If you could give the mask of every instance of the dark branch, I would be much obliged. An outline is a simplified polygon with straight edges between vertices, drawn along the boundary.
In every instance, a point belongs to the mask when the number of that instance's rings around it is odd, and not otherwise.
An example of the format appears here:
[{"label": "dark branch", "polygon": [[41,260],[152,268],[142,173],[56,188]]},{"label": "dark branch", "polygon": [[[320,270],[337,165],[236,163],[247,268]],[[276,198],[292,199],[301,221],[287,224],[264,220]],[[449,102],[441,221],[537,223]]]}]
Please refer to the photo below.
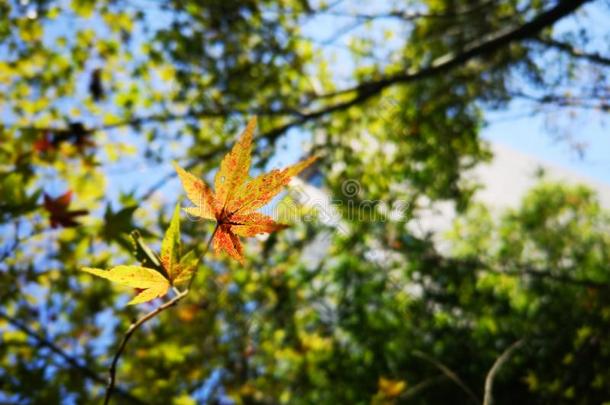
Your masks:
[{"label": "dark branch", "polygon": [[497,0],[487,0],[470,7],[457,10],[449,10],[442,12],[418,12],[402,10],[395,10],[383,13],[368,14],[360,13],[352,13],[333,11],[327,12],[323,10],[321,12],[332,16],[343,17],[351,17],[369,21],[379,19],[399,19],[405,21],[412,21],[420,19],[438,19],[453,18],[470,14],[478,11],[492,4]]},{"label": "dark branch", "polygon": [[590,0],[562,0],[554,7],[540,14],[529,22],[517,27],[511,27],[489,35],[465,47],[463,51],[457,54],[451,53],[446,54],[436,59],[427,67],[419,69],[413,69],[377,80],[360,84],[354,87],[338,91],[321,97],[334,97],[338,95],[355,92],[361,94],[371,94],[368,98],[378,93],[385,88],[393,84],[410,82],[444,73],[473,59],[493,53],[515,41],[522,40],[536,35],[545,28],[551,26],[561,19],[569,15]]},{"label": "dark branch", "polygon": [[187,119],[199,119],[222,118],[236,114],[251,116],[251,115],[268,116],[297,116],[301,115],[299,111],[295,109],[284,108],[274,109],[258,108],[260,109],[217,109],[195,110],[182,114],[155,114],[143,117],[136,117],[115,123],[107,124],[95,129],[113,129],[126,126],[133,126],[159,122],[165,123],[175,121],[179,121]]},{"label": "dark branch", "polygon": [[589,53],[584,51],[577,48],[573,45],[566,42],[559,41],[551,38],[535,38],[534,40],[537,42],[568,54],[573,57],[583,59],[594,63],[603,65],[610,66],[610,57],[605,56],[600,54],[601,53],[593,52]]},{"label": "dark branch", "polygon": [[479,41],[473,43],[458,54],[449,53],[435,60],[428,67],[417,69],[411,69],[404,72],[376,80],[363,83],[348,89],[344,89],[330,94],[319,96],[319,98],[330,98],[351,93],[357,93],[353,98],[303,114],[298,118],[268,132],[261,135],[272,143],[282,134],[293,127],[302,125],[309,121],[317,119],[334,112],[345,110],[362,103],[381,93],[385,88],[397,84],[404,84],[445,73],[476,58],[492,54],[513,42],[531,37],[536,35],[545,28],[551,26],[561,19],[572,13],[589,0],[562,0],[554,7],[540,14],[529,22],[517,27],[513,27],[491,34]]},{"label": "dark branch", "polygon": [[[244,115],[275,116],[300,116],[301,114],[297,109],[280,108],[278,109],[212,109],[192,110],[185,113],[161,113],[129,118],[119,121],[109,123],[98,126],[85,129],[86,133],[92,133],[102,130],[110,130],[130,126],[138,126],[155,123],[168,123],[176,121],[182,121],[190,119],[203,119],[224,118],[228,116],[237,114]],[[63,127],[47,127],[25,126],[18,126],[10,124],[0,125],[0,130],[5,129],[12,129],[42,132],[50,132],[54,133],[68,131]]]},{"label": "dark branch", "polygon": [[593,94],[589,96],[570,96],[553,94],[549,94],[541,96],[537,96],[519,91],[510,93],[513,98],[519,98],[542,105],[553,105],[559,107],[563,107],[576,108],[585,110],[597,110],[603,112],[610,112],[610,104],[607,100],[608,98],[605,94],[597,95]]}]

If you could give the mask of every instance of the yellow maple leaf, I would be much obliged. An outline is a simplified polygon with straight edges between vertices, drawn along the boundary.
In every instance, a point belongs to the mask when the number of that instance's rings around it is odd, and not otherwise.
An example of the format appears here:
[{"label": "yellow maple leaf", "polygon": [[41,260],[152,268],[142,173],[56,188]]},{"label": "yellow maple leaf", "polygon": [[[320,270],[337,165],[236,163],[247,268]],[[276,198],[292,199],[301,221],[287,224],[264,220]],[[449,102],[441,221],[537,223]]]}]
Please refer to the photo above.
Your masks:
[{"label": "yellow maple leaf", "polygon": [[107,279],[116,283],[122,285],[143,290],[130,301],[128,305],[143,303],[165,295],[170,287],[170,282],[162,274],[155,270],[149,268],[137,266],[122,265],[106,270],[85,267],[82,270],[91,274]]},{"label": "yellow maple leaf", "polygon": [[188,198],[196,206],[184,209],[192,216],[217,221],[217,227],[212,244],[216,252],[224,251],[243,264],[243,250],[239,236],[249,237],[261,233],[269,233],[286,227],[286,225],[277,223],[270,217],[254,211],[268,203],[296,175],[312,163],[317,157],[311,157],[282,170],[275,169],[248,181],[248,174],[251,162],[252,137],[256,126],[256,116],[250,120],[238,141],[223,159],[214,180],[215,191],[211,190],[203,181],[175,164],[174,165]]},{"label": "yellow maple leaf", "polygon": [[[170,286],[186,282],[190,279],[198,264],[199,260],[192,250],[181,257],[180,226],[180,208],[178,204],[175,209],[169,226],[162,241],[160,261],[155,268],[136,266],[122,265],[106,270],[86,267],[81,270],[109,280],[121,285],[143,290],[131,300],[128,305],[143,303],[166,295]],[[150,255],[157,256],[151,251]],[[149,266],[156,266],[153,262]]]}]

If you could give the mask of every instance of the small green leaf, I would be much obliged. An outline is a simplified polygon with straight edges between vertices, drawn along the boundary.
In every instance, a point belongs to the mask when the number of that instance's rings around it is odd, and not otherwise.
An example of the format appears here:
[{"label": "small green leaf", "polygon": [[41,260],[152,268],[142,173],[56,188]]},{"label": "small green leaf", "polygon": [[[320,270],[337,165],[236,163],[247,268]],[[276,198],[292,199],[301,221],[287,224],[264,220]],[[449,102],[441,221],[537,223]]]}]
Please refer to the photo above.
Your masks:
[{"label": "small green leaf", "polygon": [[136,258],[144,267],[153,268],[166,277],[168,276],[162,266],[159,258],[156,253],[153,252],[143,240],[141,235],[140,235],[139,231],[135,230],[130,233],[133,242],[134,254]]},{"label": "small green leaf", "polygon": [[163,239],[161,247],[161,262],[163,267],[168,275],[170,280],[174,280],[177,275],[175,271],[179,261],[180,249],[180,205],[177,204],[174,211],[170,224]]}]

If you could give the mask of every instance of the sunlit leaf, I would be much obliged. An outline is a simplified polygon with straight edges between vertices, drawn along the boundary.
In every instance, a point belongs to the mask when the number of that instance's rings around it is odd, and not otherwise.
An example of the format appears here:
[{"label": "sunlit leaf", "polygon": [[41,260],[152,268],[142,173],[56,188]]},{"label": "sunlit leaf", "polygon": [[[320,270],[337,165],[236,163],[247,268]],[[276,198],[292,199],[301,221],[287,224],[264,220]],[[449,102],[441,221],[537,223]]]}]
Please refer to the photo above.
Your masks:
[{"label": "sunlit leaf", "polygon": [[173,279],[173,284],[178,285],[189,281],[196,269],[199,262],[199,260],[194,251],[189,251],[187,254],[183,255],[178,264],[174,268],[172,274]]},{"label": "sunlit leaf", "polygon": [[212,191],[204,182],[174,163],[174,167],[177,172],[189,200],[199,208],[197,216],[208,219],[215,219],[216,217],[218,203]]},{"label": "sunlit leaf", "polygon": [[233,213],[242,212],[248,212],[260,208],[266,204],[281,191],[283,187],[289,183],[291,179],[315,161],[316,157],[314,156],[282,170],[275,169],[268,173],[260,176],[243,185],[237,192],[235,196],[228,205],[227,210]]},{"label": "sunlit leaf", "polygon": [[286,228],[288,225],[276,223],[271,217],[255,212],[251,212],[246,214],[236,214],[231,217],[233,223],[238,224],[231,227],[231,228],[234,233],[240,236],[249,237],[264,233],[269,233]]},{"label": "sunlit leaf", "polygon": [[128,303],[129,305],[149,301],[155,298],[164,296],[167,292],[170,286],[170,282],[157,271],[145,267],[135,266],[117,266],[108,270],[104,270],[85,267],[82,270],[91,274],[104,278],[121,285],[144,290]]},{"label": "sunlit leaf", "polygon": [[275,169],[246,183],[250,162],[251,142],[257,119],[253,118],[249,122],[240,139],[224,158],[215,179],[216,195],[204,182],[185,171],[177,165],[175,166],[188,198],[197,206],[186,208],[186,212],[192,216],[215,220],[217,224],[213,245],[216,252],[224,251],[231,257],[243,263],[243,248],[238,236],[253,236],[260,233],[270,233],[285,228],[287,225],[277,224],[272,218],[252,211],[270,202],[291,179],[312,163],[317,157],[311,157],[292,166],[281,170]]},{"label": "sunlit leaf", "polygon": [[226,206],[229,202],[233,193],[242,185],[248,176],[251,159],[251,153],[252,137],[257,123],[256,116],[249,121],[238,142],[234,145],[232,149],[223,159],[219,169],[215,177],[215,187],[216,199],[221,207]]}]

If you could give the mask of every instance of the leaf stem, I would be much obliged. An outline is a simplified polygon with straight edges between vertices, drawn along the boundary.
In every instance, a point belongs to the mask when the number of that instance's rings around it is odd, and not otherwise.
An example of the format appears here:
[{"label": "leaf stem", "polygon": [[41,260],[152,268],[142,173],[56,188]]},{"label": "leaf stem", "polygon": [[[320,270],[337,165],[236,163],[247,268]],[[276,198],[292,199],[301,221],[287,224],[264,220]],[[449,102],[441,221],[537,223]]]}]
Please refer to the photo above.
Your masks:
[{"label": "leaf stem", "polygon": [[[215,235],[218,230],[220,225],[217,223],[212,233],[209,238],[205,249],[203,253],[202,254],[202,259],[207,254],[210,248]],[[188,291],[191,287],[195,277],[197,273],[197,271],[195,271],[191,277],[188,284],[187,289]]]},{"label": "leaf stem", "polygon": [[[104,405],[108,405],[114,390],[116,379],[116,371],[119,360],[128,342],[133,334],[145,323],[167,309],[177,305],[183,298],[187,296],[189,292],[196,273],[195,271],[189,282],[188,286],[185,290],[181,291],[174,287],[174,291],[177,295],[169,301],[166,302],[146,314],[130,325],[123,338],[112,361],[109,371],[108,382],[105,395]],[[203,253],[202,258],[206,255],[210,247],[215,234],[219,226],[217,224],[207,243],[206,248]]]}]

